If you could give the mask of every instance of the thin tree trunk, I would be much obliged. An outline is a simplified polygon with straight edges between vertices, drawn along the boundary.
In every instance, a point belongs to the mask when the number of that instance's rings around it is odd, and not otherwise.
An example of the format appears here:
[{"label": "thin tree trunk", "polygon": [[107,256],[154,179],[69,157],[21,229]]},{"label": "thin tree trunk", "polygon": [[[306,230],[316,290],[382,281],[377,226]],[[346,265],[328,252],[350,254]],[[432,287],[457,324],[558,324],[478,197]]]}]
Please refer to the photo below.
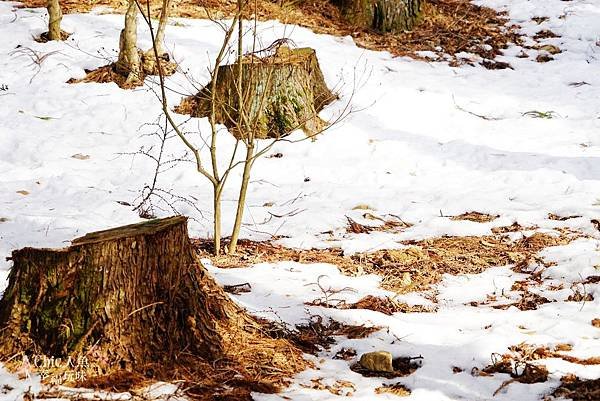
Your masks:
[{"label": "thin tree trunk", "polygon": [[62,40],[61,31],[61,26],[62,14],[59,2],[58,0],[48,0],[47,5],[49,20],[48,24],[49,28],[48,33],[48,40]]},{"label": "thin tree trunk", "polygon": [[159,56],[165,55],[166,51],[164,47],[164,39],[166,26],[168,21],[170,2],[170,0],[163,0],[163,2],[159,22],[159,24],[155,38],[157,49]]},{"label": "thin tree trunk", "polygon": [[242,178],[242,182],[240,188],[240,192],[237,204],[236,216],[228,250],[230,254],[235,254],[240,232],[246,200],[246,198],[250,175],[254,160],[254,143],[251,144],[247,146],[247,151]]},{"label": "thin tree trunk", "polygon": [[220,255],[221,239],[221,187],[219,183],[213,186],[213,220],[214,242],[214,253],[217,257]]},{"label": "thin tree trunk", "polygon": [[127,77],[128,82],[140,81],[142,77],[141,78],[140,58],[137,46],[137,15],[138,11],[136,1],[134,0],[129,0],[128,8],[125,17],[125,25],[120,34],[119,47],[119,57],[116,66],[117,72]]},{"label": "thin tree trunk", "polygon": [[[159,21],[159,24],[154,37],[155,47],[156,45],[156,53],[158,54],[158,58],[163,58],[168,61],[167,53],[165,49],[164,42],[165,31],[168,20],[170,3],[171,5],[171,0],[163,0]],[[155,52],[154,46],[146,51],[143,56],[143,69],[145,73],[156,75],[158,74],[158,66],[157,68],[158,61]],[[174,72],[167,68],[168,76]],[[163,70],[165,70],[165,66],[163,66]]]}]

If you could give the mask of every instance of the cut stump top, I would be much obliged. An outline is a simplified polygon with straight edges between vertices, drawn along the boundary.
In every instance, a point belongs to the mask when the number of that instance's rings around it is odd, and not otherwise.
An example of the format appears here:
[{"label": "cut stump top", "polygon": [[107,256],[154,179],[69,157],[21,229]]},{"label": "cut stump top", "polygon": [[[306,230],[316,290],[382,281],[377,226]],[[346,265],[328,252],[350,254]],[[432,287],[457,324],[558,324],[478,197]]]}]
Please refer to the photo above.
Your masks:
[{"label": "cut stump top", "polygon": [[72,241],[72,245],[81,245],[132,237],[142,235],[151,235],[176,225],[187,223],[187,217],[183,216],[173,216],[173,217],[158,219],[154,219],[150,220],[105,230],[89,233]]}]

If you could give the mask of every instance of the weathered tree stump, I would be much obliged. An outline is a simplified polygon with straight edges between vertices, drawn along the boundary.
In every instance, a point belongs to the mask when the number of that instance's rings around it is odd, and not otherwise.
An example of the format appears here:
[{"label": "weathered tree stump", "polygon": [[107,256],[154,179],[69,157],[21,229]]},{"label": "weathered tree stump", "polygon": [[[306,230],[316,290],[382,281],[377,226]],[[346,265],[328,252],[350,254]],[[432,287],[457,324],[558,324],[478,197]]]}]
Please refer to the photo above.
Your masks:
[{"label": "weathered tree stump", "polygon": [[226,125],[237,139],[247,136],[251,131],[255,138],[280,138],[288,135],[296,129],[302,129],[310,138],[324,129],[327,123],[317,116],[320,111],[337,97],[327,87],[314,50],[310,48],[291,49],[281,45],[273,55],[261,58],[252,55],[244,57],[242,63],[243,100],[241,108],[244,112],[245,118],[240,119],[240,98],[237,87],[238,75],[238,63],[218,67],[215,95],[211,96],[210,84],[201,90],[197,95],[184,99],[175,111],[197,117],[210,117],[213,96],[215,100],[215,121]]},{"label": "weathered tree stump", "polygon": [[335,0],[345,18],[351,23],[361,27],[375,30],[382,33],[391,32],[400,32],[410,30],[413,28],[420,14],[422,0]]},{"label": "weathered tree stump", "polygon": [[6,358],[21,353],[65,358],[72,355],[87,355],[99,374],[108,374],[120,370],[143,372],[150,366],[170,367],[184,359],[182,355],[193,355],[205,361],[228,361],[253,375],[260,376],[264,370],[292,372],[305,367],[298,351],[285,340],[273,340],[262,335],[259,324],[235,303],[216,283],[196,258],[187,233],[187,217],[171,217],[88,234],[73,241],[71,246],[61,249],[43,249],[25,248],[12,252],[13,265],[9,277],[9,283],[0,303],[0,355]]}]

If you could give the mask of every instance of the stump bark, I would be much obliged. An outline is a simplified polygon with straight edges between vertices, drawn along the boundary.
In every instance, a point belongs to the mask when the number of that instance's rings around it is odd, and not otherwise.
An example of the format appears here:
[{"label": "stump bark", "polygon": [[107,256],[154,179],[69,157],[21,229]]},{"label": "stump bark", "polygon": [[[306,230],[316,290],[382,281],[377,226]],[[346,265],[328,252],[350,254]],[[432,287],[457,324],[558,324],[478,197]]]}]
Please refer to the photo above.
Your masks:
[{"label": "stump bark", "polygon": [[[184,99],[175,111],[184,114],[189,114],[195,117],[208,117],[211,113],[213,98],[215,102],[215,120],[229,128],[233,135],[240,139],[252,132],[255,138],[279,138],[287,136],[296,129],[302,129],[310,138],[324,129],[328,124],[317,115],[323,108],[337,97],[327,87],[314,50],[310,48],[291,49],[281,45],[273,55],[262,58],[247,56],[243,58],[242,67],[243,96],[241,104],[236,84],[238,75],[238,63],[220,66],[217,72],[216,92],[212,97],[209,84],[196,95]],[[240,120],[240,110],[243,110],[245,117]]]},{"label": "stump bark", "polygon": [[345,18],[351,23],[361,27],[375,30],[382,33],[391,32],[395,33],[410,30],[414,27],[420,14],[422,0],[335,0]]},{"label": "stump bark", "polygon": [[88,234],[73,241],[71,246],[61,249],[45,249],[25,248],[12,252],[13,266],[10,273],[8,286],[0,302],[0,325],[3,329],[0,341],[0,356],[7,358],[19,353],[63,357],[86,354],[98,374],[107,374],[119,369],[144,373],[149,366],[172,366],[183,360],[182,354],[196,356],[205,361],[227,361],[260,378],[265,371],[293,372],[304,367],[300,353],[285,340],[276,340],[262,336],[259,324],[235,303],[216,283],[197,259],[187,234],[187,218],[179,216],[151,221]]}]

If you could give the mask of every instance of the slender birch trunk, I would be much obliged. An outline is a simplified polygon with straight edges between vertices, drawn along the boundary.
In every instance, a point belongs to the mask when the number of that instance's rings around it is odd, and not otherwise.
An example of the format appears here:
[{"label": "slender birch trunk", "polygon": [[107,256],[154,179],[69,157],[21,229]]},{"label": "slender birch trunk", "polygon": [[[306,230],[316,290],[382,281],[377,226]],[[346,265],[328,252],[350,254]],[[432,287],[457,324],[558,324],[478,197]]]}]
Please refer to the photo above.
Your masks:
[{"label": "slender birch trunk", "polygon": [[244,163],[244,167],[237,206],[236,215],[228,250],[229,254],[234,254],[236,251],[238,241],[246,202],[246,198],[249,181],[254,160],[254,141],[251,144],[247,145],[245,162]]},{"label": "slender birch trunk", "polygon": [[125,17],[125,25],[120,34],[119,45],[119,56],[116,65],[116,70],[121,74],[127,76],[127,81],[137,81],[141,80],[141,64],[137,46],[137,16],[138,10],[135,0],[129,0],[128,8]]},{"label": "slender birch trunk", "polygon": [[158,27],[154,39],[156,50],[156,54],[155,51],[154,46],[145,52],[143,58],[143,69],[146,73],[153,74],[158,74],[156,55],[157,54],[159,58],[163,58],[167,53],[164,44],[165,29],[168,21],[169,11],[171,0],[163,0]]},{"label": "slender birch trunk", "polygon": [[221,208],[221,187],[220,183],[213,186],[213,214],[214,212],[213,220],[214,242],[214,254],[219,257],[221,249],[221,215],[222,217]]},{"label": "slender birch trunk", "polygon": [[48,34],[48,40],[62,40],[61,31],[61,26],[62,14],[59,2],[58,0],[48,0],[47,5],[47,9],[49,18],[48,27],[49,27]]}]

